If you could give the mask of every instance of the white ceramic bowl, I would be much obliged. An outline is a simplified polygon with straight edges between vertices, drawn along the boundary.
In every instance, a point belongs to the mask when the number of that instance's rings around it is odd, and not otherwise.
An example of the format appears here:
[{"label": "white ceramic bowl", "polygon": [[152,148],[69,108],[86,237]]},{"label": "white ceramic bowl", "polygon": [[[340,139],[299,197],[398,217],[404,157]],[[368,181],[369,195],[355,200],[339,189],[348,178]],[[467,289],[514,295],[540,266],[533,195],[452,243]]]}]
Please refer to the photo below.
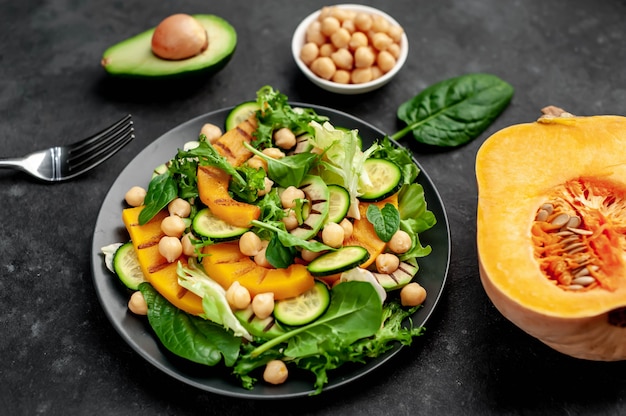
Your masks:
[{"label": "white ceramic bowl", "polygon": [[[405,33],[402,35],[400,56],[393,68],[382,76],[376,79],[366,83],[354,84],[343,84],[323,79],[312,72],[310,68],[300,59],[300,52],[305,42],[305,36],[307,28],[317,18],[322,10],[318,10],[308,16],[299,24],[294,33],[292,40],[292,51],[293,57],[297,65],[307,78],[320,87],[328,91],[341,94],[358,94],[372,91],[381,87],[389,82],[400,70],[404,64],[408,55],[408,40]],[[355,4],[339,4],[330,7],[338,7],[349,10],[366,12],[380,15],[387,19],[390,23],[400,26],[397,21],[387,14],[377,9],[368,6]]]}]

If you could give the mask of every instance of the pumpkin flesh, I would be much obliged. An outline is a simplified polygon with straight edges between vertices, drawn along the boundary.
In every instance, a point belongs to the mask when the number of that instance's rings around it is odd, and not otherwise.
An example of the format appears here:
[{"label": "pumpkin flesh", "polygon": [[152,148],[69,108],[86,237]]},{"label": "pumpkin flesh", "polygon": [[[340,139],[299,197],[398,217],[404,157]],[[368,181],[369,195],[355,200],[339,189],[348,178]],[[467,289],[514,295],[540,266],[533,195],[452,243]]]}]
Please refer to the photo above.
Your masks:
[{"label": "pumpkin flesh", "polygon": [[[537,122],[513,126],[497,132],[482,145],[476,158],[476,171],[479,194],[477,217],[477,243],[481,280],[487,294],[501,313],[521,328],[559,351],[581,358],[604,360],[626,359],[626,330],[621,311],[626,305],[626,158],[622,154],[626,141],[626,118],[614,116],[543,118]],[[566,211],[581,218],[580,226],[572,227],[577,250],[562,245],[551,218],[537,222],[538,213],[546,202],[552,204],[559,213]],[[580,268],[578,253],[584,253],[596,264],[589,274],[595,278],[594,283],[581,288],[572,285],[572,278]]]}]

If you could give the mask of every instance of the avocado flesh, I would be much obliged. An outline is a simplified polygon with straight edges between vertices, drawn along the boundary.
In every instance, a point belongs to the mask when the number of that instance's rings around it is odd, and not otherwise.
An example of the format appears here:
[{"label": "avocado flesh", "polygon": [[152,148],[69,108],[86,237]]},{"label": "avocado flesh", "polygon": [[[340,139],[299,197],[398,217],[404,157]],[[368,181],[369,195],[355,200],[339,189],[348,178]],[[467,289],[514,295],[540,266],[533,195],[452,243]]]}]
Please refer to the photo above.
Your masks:
[{"label": "avocado flesh", "polygon": [[102,58],[102,65],[108,73],[115,76],[128,77],[164,78],[203,73],[211,73],[216,72],[223,68],[230,59],[235,50],[237,42],[236,30],[226,21],[218,16],[206,15],[193,15],[206,30],[208,37],[208,48],[198,55],[184,60],[165,60],[154,55],[151,49],[151,39],[155,28],[146,31],[127,39],[112,46],[105,51]]}]

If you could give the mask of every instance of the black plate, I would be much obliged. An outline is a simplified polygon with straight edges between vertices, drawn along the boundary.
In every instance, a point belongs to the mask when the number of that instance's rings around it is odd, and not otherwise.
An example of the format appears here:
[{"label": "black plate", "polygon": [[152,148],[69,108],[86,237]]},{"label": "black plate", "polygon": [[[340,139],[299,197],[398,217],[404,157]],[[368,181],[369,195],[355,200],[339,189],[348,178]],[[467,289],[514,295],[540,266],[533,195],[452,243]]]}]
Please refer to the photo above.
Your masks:
[{"label": "black plate", "polygon": [[[102,247],[112,243],[127,241],[128,236],[121,219],[121,212],[124,207],[124,195],[129,188],[135,185],[147,187],[152,174],[152,169],[170,159],[185,142],[196,139],[203,124],[209,122],[222,126],[230,108],[225,108],[192,119],[167,132],[140,152],[122,172],[112,186],[104,200],[95,225],[92,249],[92,267],[95,289],[106,315],[124,340],[140,355],[160,370],[183,382],[203,390],[222,395],[255,399],[278,399],[306,396],[313,392],[313,379],[311,374],[291,374],[287,382],[279,386],[268,386],[260,380],[252,390],[246,390],[223,368],[195,365],[171,354],[163,348],[145,320],[132,314],[127,309],[128,293],[121,285],[115,276],[106,269],[101,252]],[[420,236],[422,243],[432,246],[432,253],[419,261],[420,267],[417,279],[427,289],[428,297],[424,305],[413,317],[413,324],[424,325],[434,309],[441,295],[447,276],[450,254],[450,238],[448,220],[440,197],[431,180],[415,160],[421,171],[417,181],[423,186],[428,207],[437,218],[437,224]],[[383,137],[384,133],[369,124],[347,114],[323,107],[296,103],[291,105],[312,108],[320,114],[328,116],[333,125],[359,130],[365,148],[375,140]],[[332,389],[356,380],[390,360],[402,347],[397,347],[382,356],[363,365],[350,365],[331,371],[325,390]]]}]

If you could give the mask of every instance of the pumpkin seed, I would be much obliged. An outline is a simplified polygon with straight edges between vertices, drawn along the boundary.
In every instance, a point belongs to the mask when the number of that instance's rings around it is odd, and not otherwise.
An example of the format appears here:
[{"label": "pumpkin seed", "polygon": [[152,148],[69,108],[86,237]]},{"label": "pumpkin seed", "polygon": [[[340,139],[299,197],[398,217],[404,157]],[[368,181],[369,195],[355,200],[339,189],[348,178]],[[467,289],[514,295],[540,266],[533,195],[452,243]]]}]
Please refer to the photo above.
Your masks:
[{"label": "pumpkin seed", "polygon": [[568,230],[574,233],[581,235],[592,235],[593,233],[592,231],[578,228],[572,227],[568,227]]},{"label": "pumpkin seed", "polygon": [[573,217],[572,215],[566,225],[567,228],[577,228],[581,223],[582,222],[580,218],[579,217],[574,215]]},{"label": "pumpkin seed", "polygon": [[562,213],[558,215],[553,219],[552,218],[551,224],[555,226],[563,226],[567,224],[570,218],[569,214],[564,213]]},{"label": "pumpkin seed", "polygon": [[544,203],[541,207],[541,208],[539,209],[544,210],[550,214],[553,212],[554,208],[554,206],[550,203]]},{"label": "pumpkin seed", "polygon": [[590,276],[582,276],[576,278],[572,280],[572,284],[576,285],[587,286],[595,282],[596,280],[594,277]]},{"label": "pumpkin seed", "polygon": [[549,215],[549,213],[547,210],[541,209],[540,209],[537,214],[536,219],[537,221],[544,222],[548,219]]},{"label": "pumpkin seed", "polygon": [[584,288],[584,286],[577,284],[571,284],[567,286],[567,289],[574,290],[580,290]]}]

